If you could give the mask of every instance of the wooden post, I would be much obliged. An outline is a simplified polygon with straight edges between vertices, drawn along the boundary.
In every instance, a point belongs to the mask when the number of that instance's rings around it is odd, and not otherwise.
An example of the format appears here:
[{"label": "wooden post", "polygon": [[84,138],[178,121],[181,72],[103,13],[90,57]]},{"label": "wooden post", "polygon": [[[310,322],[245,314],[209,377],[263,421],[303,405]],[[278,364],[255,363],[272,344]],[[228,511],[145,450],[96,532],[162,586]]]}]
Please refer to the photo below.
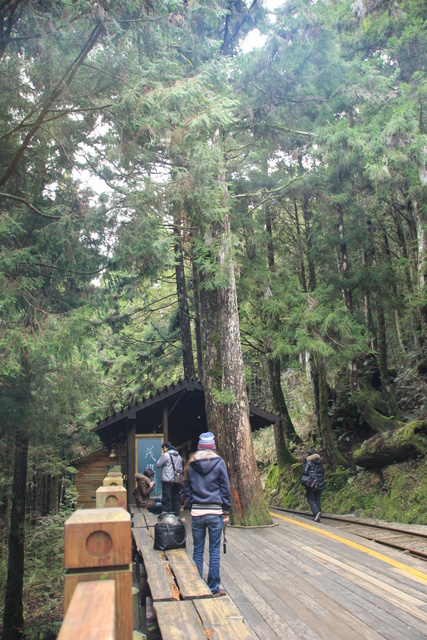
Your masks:
[{"label": "wooden post", "polygon": [[77,585],[60,629],[57,640],[96,640],[100,637],[104,640],[116,640],[116,597],[115,580],[99,581],[82,582]]},{"label": "wooden post", "polygon": [[135,499],[133,495],[133,492],[136,486],[135,484],[136,462],[136,420],[132,418],[128,427],[127,436],[127,498],[128,506],[135,503]]},{"label": "wooden post", "polygon": [[121,507],[125,509],[127,508],[127,494],[126,489],[122,486],[116,486],[101,486],[96,491],[96,508],[102,508]]},{"label": "wooden post", "polygon": [[102,508],[121,507],[125,509],[127,508],[127,494],[126,490],[123,486],[123,481],[122,472],[110,470],[107,475],[107,476],[103,481],[103,485],[96,490],[96,508]]},{"label": "wooden post", "polygon": [[64,534],[64,557],[66,572],[64,586],[64,610],[67,611],[78,583],[98,580],[114,580],[116,584],[116,609],[117,613],[116,632],[118,640],[132,640],[133,630],[131,532],[130,514],[122,508],[108,508],[104,509],[87,509],[75,511],[65,523]]},{"label": "wooden post", "polygon": [[166,402],[165,402],[163,406],[163,442],[168,441],[169,437],[168,436],[168,410]]}]

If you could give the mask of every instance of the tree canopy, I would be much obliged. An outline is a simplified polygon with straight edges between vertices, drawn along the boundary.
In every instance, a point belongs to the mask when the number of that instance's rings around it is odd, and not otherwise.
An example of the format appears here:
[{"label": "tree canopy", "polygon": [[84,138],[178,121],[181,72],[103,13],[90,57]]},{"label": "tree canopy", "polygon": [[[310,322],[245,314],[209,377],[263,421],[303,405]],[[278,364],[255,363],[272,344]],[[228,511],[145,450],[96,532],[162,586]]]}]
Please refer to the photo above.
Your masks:
[{"label": "tree canopy", "polygon": [[[0,400],[3,442],[0,503],[12,552],[24,571],[23,528],[29,473],[60,477],[79,453],[89,451],[95,442],[91,430],[96,420],[183,376],[198,376],[205,385],[209,426],[215,431],[239,499],[232,505],[236,522],[269,521],[255,464],[248,424],[248,400],[281,415],[275,428],[276,458],[281,469],[292,462],[302,436],[287,404],[284,371],[297,370],[311,379],[313,414],[309,441],[322,447],[330,468],[351,464],[337,445],[331,417],[338,402],[338,382],[345,401],[347,428],[372,435],[396,429],[426,411],[422,401],[408,412],[393,394],[392,381],[397,372],[424,361],[427,332],[426,263],[426,104],[427,7],[416,0],[300,1],[276,3],[258,0],[146,0],[134,1],[6,0],[0,4],[0,272]],[[4,638],[17,638],[23,627],[22,581],[7,581]],[[376,383],[365,373],[374,360]],[[256,32],[260,45],[248,47]]]}]

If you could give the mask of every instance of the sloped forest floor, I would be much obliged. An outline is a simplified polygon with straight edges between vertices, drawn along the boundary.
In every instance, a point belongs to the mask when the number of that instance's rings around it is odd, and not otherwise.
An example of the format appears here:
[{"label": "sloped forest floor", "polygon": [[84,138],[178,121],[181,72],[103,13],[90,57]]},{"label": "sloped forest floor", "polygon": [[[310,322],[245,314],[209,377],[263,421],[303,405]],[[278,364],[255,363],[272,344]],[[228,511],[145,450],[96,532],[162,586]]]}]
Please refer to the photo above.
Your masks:
[{"label": "sloped forest floor", "polygon": [[[330,399],[330,418],[335,440],[341,452],[349,462],[349,468],[326,469],[326,488],[322,495],[322,511],[339,515],[351,514],[360,518],[371,518],[392,522],[427,525],[427,456],[389,465],[380,469],[368,470],[354,465],[351,453],[373,434],[359,418],[353,408],[349,407],[347,415],[338,390]],[[287,402],[297,432],[303,440],[302,446],[291,448],[292,453],[299,462],[280,474],[274,457],[274,437],[273,426],[254,433],[255,454],[268,502],[272,506],[308,510],[305,492],[300,484],[301,463],[308,449],[315,448],[321,453],[321,446],[312,443],[315,438],[315,417],[306,400],[310,393],[307,381],[292,371],[285,375],[284,385]],[[418,364],[415,370],[407,369],[393,379],[393,389],[405,422],[427,418],[427,380],[423,364]]]}]

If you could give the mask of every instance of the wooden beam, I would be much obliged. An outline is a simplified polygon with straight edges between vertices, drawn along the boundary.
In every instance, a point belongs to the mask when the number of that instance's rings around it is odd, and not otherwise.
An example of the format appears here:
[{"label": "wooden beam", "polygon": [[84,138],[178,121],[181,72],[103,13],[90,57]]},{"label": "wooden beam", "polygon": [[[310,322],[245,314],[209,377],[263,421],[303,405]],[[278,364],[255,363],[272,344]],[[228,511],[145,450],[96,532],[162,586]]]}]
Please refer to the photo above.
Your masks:
[{"label": "wooden beam", "polygon": [[100,637],[104,640],[116,640],[116,584],[114,580],[83,582],[77,585],[59,632],[58,640],[96,640]]},{"label": "wooden beam", "polygon": [[129,424],[127,434],[127,497],[128,505],[135,504],[135,499],[133,495],[133,491],[136,486],[135,482],[136,464],[136,420],[134,419],[129,421]]},{"label": "wooden beam", "polygon": [[164,402],[163,407],[163,436],[164,442],[169,440],[168,433],[168,409],[167,404],[168,403]]}]

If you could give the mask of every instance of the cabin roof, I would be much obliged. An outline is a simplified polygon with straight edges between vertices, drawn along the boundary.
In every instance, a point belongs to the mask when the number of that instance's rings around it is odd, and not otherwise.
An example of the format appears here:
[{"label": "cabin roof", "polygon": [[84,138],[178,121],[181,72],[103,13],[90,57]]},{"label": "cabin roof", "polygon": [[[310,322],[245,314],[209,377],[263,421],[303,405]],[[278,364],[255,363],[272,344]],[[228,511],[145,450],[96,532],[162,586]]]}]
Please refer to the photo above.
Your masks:
[{"label": "cabin roof", "polygon": [[[94,429],[101,439],[109,448],[120,439],[125,437],[130,420],[135,420],[136,430],[136,435],[162,433],[163,429],[163,413],[165,407],[168,415],[168,439],[177,446],[182,443],[190,440],[202,432],[207,430],[207,424],[204,400],[204,391],[202,383],[193,379],[185,379],[158,390],[145,399],[130,406],[99,421]],[[279,416],[270,412],[250,404],[250,422],[252,431],[271,425],[279,420]]]}]

